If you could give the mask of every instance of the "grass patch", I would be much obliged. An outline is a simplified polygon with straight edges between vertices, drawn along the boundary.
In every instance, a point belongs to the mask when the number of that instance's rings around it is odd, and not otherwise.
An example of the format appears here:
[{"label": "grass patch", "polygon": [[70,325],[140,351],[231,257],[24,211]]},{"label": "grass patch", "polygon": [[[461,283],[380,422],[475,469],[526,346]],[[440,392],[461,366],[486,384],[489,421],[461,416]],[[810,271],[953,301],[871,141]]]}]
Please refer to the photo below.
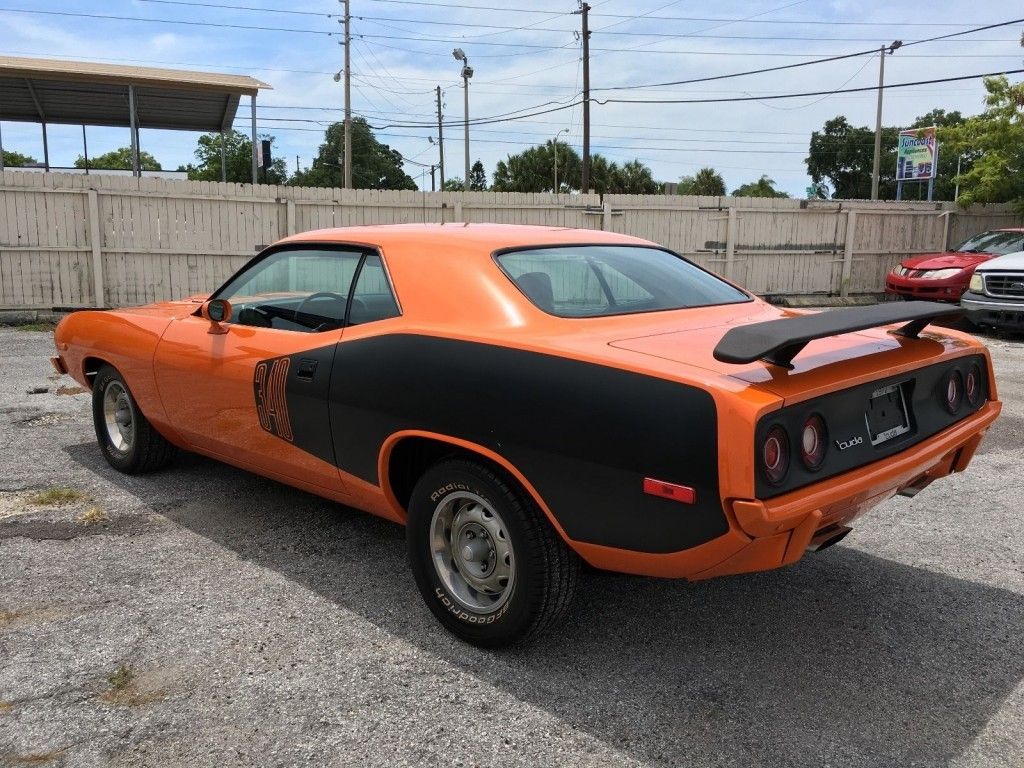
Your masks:
[{"label": "grass patch", "polygon": [[65,487],[53,487],[38,492],[29,497],[29,503],[38,506],[58,506],[81,501],[87,498],[86,494],[73,488]]},{"label": "grass patch", "polygon": [[98,506],[92,506],[78,516],[77,521],[86,526],[101,524],[110,520],[109,516]]},{"label": "grass patch", "polygon": [[138,706],[162,700],[165,693],[159,686],[153,674],[139,675],[128,665],[122,664],[106,678],[110,688],[99,696],[100,700],[108,704],[128,706]]},{"label": "grass patch", "polygon": [[14,766],[24,766],[43,765],[50,763],[63,757],[66,750],[55,750],[48,752],[44,752],[30,753],[22,755],[14,754],[4,754],[0,753],[0,764]]},{"label": "grass patch", "polygon": [[80,386],[75,386],[61,385],[55,389],[54,393],[58,395],[75,395],[85,393],[89,390]]},{"label": "grass patch", "polygon": [[51,332],[55,330],[56,325],[55,323],[43,321],[44,322],[34,322],[12,326],[18,330],[40,332]]},{"label": "grass patch", "polygon": [[135,673],[130,666],[122,664],[112,673],[107,678],[108,682],[111,687],[111,692],[120,692],[125,690],[135,680]]}]

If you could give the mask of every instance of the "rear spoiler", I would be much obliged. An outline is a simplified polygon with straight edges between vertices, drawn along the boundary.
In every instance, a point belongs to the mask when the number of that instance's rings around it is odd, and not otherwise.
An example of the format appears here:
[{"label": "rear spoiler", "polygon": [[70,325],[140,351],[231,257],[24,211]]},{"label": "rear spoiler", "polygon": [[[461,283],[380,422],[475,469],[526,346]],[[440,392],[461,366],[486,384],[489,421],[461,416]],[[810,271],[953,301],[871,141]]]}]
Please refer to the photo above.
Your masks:
[{"label": "rear spoiler", "polygon": [[714,358],[722,362],[741,364],[759,360],[791,370],[793,358],[812,340],[898,323],[906,323],[890,333],[914,339],[931,321],[941,318],[957,318],[963,313],[959,307],[934,302],[912,301],[884,303],[873,306],[842,309],[739,326],[731,329],[725,334],[713,351]]}]

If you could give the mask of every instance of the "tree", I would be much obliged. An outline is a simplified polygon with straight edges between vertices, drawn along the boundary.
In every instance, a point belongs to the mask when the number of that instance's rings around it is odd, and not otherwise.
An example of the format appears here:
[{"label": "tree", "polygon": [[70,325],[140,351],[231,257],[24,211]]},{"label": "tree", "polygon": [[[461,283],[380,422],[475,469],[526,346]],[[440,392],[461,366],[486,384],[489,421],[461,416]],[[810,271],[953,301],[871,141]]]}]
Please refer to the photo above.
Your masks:
[{"label": "tree", "polygon": [[[805,161],[814,184],[829,183],[835,199],[870,199],[875,131],[865,126],[855,127],[843,116],[838,116],[824,123],[823,129],[812,133],[808,157]],[[881,134],[881,147],[879,177],[879,198],[894,199],[896,191],[896,155],[899,127],[883,126]],[[933,198],[951,200],[953,196],[956,164],[956,154],[940,147],[939,160]],[[962,123],[964,119],[958,111],[948,112],[942,109],[934,109],[915,119],[909,127],[950,126]],[[904,184],[904,197],[926,196],[926,184]]]},{"label": "tree", "polygon": [[[252,183],[252,140],[241,132],[232,130],[224,134],[224,142],[226,177],[227,182]],[[190,180],[217,181],[222,180],[221,167],[221,135],[217,133],[209,133],[199,137],[195,154],[198,165],[190,164],[181,169],[187,171]],[[288,176],[284,159],[276,156],[273,146],[274,137],[262,135],[259,140],[271,140],[271,154],[274,158],[270,167],[259,172],[258,179],[270,184],[283,184]]]},{"label": "tree", "polygon": [[762,175],[758,181],[754,182],[749,182],[742,185],[731,193],[732,196],[747,197],[756,197],[789,198],[788,194],[774,188],[775,181],[766,175]]},{"label": "tree", "polygon": [[614,180],[614,192],[622,194],[655,194],[659,192],[661,187],[654,179],[651,169],[637,159],[624,163],[618,171]]},{"label": "tree", "polygon": [[459,192],[464,191],[465,185],[461,177],[452,177],[446,179],[442,187],[442,191]]},{"label": "tree", "polygon": [[[377,140],[365,118],[355,117],[351,121],[352,177],[353,187],[360,189],[393,189],[416,190],[416,184],[403,168],[403,158],[400,152]],[[320,146],[318,154],[307,170],[296,172],[289,183],[300,186],[340,187],[344,184],[341,163],[344,140],[344,125],[340,122],[330,124],[325,133],[325,140]]]},{"label": "tree", "polygon": [[487,188],[487,175],[482,163],[479,159],[471,166],[469,181],[469,191],[485,191]]},{"label": "tree", "polygon": [[1024,211],[1024,83],[1011,84],[1005,76],[985,79],[986,108],[983,113],[958,124],[941,128],[938,137],[945,142],[950,157],[962,155],[967,162],[961,169],[959,180],[961,186],[959,204],[1014,202]]},{"label": "tree", "polygon": [[506,159],[497,163],[493,179],[492,190],[506,192],[554,192],[554,175],[557,150],[557,161],[559,189],[563,191],[571,191],[579,188],[581,168],[581,161],[579,156],[571,146],[561,142],[555,143],[549,139],[545,144],[532,147],[514,155],[508,155]]},{"label": "tree", "polygon": [[6,168],[21,167],[29,167],[38,165],[39,161],[33,157],[13,151],[3,150],[3,163]]},{"label": "tree", "polygon": [[723,177],[711,167],[703,167],[694,176],[683,176],[680,180],[677,191],[680,195],[692,195],[723,196],[726,192],[725,183]]},{"label": "tree", "polygon": [[[571,192],[580,189],[582,172],[582,159],[569,144],[549,142],[533,147],[515,155],[509,155],[505,161],[499,161],[495,170],[493,190],[513,192]],[[589,186],[598,194],[618,193],[637,194],[651,194],[659,191],[659,185],[654,181],[651,169],[636,159],[620,166],[599,154],[594,154],[591,158]],[[554,189],[556,147],[557,161],[558,190]]]},{"label": "tree", "polygon": [[[89,169],[119,170],[132,170],[132,152],[131,147],[122,147],[115,150],[93,157],[89,158],[88,165]],[[139,165],[142,170],[160,171],[162,167],[149,152],[139,151]],[[87,166],[84,155],[79,155],[74,163],[74,167],[83,169]]]}]

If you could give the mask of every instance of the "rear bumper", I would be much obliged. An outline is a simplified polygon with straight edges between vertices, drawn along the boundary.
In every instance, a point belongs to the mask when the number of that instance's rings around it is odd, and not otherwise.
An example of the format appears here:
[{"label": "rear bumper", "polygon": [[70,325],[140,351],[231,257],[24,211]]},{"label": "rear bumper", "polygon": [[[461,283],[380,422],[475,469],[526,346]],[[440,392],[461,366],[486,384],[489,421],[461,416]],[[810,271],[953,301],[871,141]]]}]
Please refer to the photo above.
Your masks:
[{"label": "rear bumper", "polygon": [[968,320],[977,325],[1013,328],[1024,330],[1024,301],[1011,299],[1005,300],[997,299],[973,293],[965,293],[961,300],[961,306]]},{"label": "rear bumper", "polygon": [[967,281],[961,277],[957,277],[940,280],[931,280],[902,277],[890,273],[886,275],[885,293],[917,300],[925,300],[954,302],[958,301],[967,288]]},{"label": "rear bumper", "polygon": [[944,431],[898,454],[821,483],[767,501],[749,500],[733,500],[731,506],[737,525],[750,539],[749,543],[724,561],[688,577],[694,579],[769,569],[792,563],[800,559],[819,532],[848,524],[873,507],[906,489],[917,491],[936,479],[966,469],[985,432],[1001,411],[1000,401],[990,401],[974,414]]}]

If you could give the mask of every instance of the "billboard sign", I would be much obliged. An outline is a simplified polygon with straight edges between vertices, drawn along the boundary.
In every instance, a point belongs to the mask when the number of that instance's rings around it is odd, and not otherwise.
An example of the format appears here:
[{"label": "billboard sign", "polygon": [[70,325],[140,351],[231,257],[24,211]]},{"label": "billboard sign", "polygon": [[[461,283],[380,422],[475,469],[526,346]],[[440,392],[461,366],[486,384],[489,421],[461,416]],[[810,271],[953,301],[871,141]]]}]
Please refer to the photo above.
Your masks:
[{"label": "billboard sign", "polygon": [[897,157],[897,181],[922,181],[936,178],[938,145],[936,138],[936,127],[932,127],[904,130],[899,133]]}]

